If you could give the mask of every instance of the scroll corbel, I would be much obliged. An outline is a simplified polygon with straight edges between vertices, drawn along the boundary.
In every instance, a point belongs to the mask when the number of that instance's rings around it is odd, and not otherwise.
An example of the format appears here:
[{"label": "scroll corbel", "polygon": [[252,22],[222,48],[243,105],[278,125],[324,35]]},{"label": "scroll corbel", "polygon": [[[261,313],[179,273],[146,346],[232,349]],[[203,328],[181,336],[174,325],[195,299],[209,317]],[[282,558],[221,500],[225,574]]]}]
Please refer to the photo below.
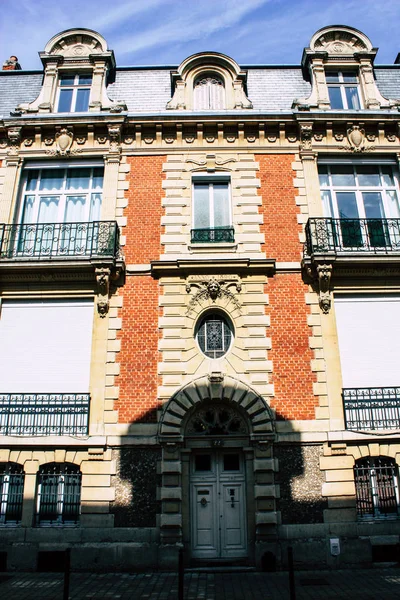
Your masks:
[{"label": "scroll corbel", "polygon": [[109,308],[110,279],[111,273],[111,269],[104,267],[96,268],[95,273],[97,285],[98,298],[97,299],[97,309],[100,317],[104,318],[108,312]]},{"label": "scroll corbel", "polygon": [[331,264],[323,264],[317,266],[317,270],[319,289],[319,304],[321,309],[324,314],[328,314],[331,307],[331,299],[330,284],[332,273],[333,268]]}]

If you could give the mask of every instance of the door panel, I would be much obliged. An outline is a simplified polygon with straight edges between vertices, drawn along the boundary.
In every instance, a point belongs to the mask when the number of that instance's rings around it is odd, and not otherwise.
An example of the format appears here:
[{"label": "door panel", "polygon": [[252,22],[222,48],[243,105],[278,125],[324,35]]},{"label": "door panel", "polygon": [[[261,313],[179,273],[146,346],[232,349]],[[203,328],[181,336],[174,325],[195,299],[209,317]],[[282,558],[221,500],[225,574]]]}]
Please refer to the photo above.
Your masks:
[{"label": "door panel", "polygon": [[207,484],[199,483],[192,485],[192,540],[193,552],[199,557],[217,557],[219,552],[218,543],[218,528],[215,495],[215,483]]},{"label": "door panel", "polygon": [[[218,451],[210,455],[196,454],[192,463],[191,490],[191,522],[192,554],[193,558],[218,558],[241,557],[247,556],[246,514],[245,505],[245,483],[243,457],[238,454],[229,453]],[[204,460],[206,456],[211,458],[211,464]]]}]

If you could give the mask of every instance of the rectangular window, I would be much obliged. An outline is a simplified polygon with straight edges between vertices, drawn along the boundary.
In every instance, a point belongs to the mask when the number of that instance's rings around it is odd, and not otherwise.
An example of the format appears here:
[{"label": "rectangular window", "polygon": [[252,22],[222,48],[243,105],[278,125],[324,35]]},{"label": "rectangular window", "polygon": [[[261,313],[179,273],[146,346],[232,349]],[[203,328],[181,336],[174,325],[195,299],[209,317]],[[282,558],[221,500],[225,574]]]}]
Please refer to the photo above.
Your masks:
[{"label": "rectangular window", "polygon": [[193,219],[192,242],[234,242],[233,233],[230,194],[230,182],[226,179],[205,179],[195,179],[193,182]]},{"label": "rectangular window", "polygon": [[320,186],[324,211],[324,216],[334,218],[332,227],[333,245],[338,245],[347,248],[361,249],[382,248],[400,245],[400,226],[399,187],[398,172],[394,165],[386,164],[356,164],[342,163],[344,164],[319,164],[319,171]]},{"label": "rectangular window", "polygon": [[[38,257],[89,255],[107,250],[98,247],[104,168],[99,166],[73,167],[64,168],[62,165],[54,168],[27,168],[22,179],[21,201],[17,218],[19,225],[6,226],[6,233],[2,241],[1,254],[10,257],[15,256]],[[111,223],[105,223],[102,227],[102,237],[105,237],[107,226],[111,235]]]},{"label": "rectangular window", "polygon": [[89,102],[92,80],[92,75],[87,73],[82,74],[61,74],[59,78],[57,109],[59,113],[64,112],[68,113],[77,112],[87,112],[89,107]]},{"label": "rectangular window", "polygon": [[358,76],[357,71],[326,71],[326,79],[328,88],[328,92],[330,100],[331,109],[338,109],[357,110],[361,109],[361,103]]}]

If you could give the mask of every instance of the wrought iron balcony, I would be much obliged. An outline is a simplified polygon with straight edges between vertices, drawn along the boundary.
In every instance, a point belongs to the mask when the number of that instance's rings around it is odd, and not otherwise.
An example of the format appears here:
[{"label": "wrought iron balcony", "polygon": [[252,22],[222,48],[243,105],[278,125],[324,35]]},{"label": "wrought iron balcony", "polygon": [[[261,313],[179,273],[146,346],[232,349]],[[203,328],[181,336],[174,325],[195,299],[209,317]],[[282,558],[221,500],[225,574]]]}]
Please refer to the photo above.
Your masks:
[{"label": "wrought iron balcony", "polygon": [[346,429],[350,431],[400,429],[400,387],[388,387],[386,388],[349,388],[343,389],[342,394]]},{"label": "wrought iron balcony", "polygon": [[214,228],[191,229],[191,243],[218,243],[222,242],[229,243],[234,243],[234,227],[218,227]]},{"label": "wrought iron balcony", "polygon": [[0,394],[0,435],[38,436],[55,435],[88,436],[90,399],[90,394],[61,394],[37,393],[33,394],[19,393],[12,393],[8,394]]},{"label": "wrought iron balcony", "polygon": [[93,222],[69,223],[48,223],[0,225],[0,259],[27,260],[72,259],[77,257],[92,258],[116,258],[119,252],[119,227],[115,221],[95,221]]},{"label": "wrought iron balcony", "polygon": [[310,218],[306,226],[306,241],[304,253],[305,258],[318,254],[334,254],[343,253],[372,254],[379,255],[383,254],[400,253],[400,219],[345,219],[323,218]]}]

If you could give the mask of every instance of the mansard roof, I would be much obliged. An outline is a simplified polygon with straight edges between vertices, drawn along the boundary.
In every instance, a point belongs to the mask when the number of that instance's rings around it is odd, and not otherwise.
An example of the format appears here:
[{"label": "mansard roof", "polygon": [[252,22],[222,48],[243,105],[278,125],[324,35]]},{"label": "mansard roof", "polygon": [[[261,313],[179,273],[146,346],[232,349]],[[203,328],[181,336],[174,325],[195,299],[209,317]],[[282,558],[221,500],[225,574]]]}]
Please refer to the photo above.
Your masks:
[{"label": "mansard roof", "polygon": [[[107,87],[107,95],[112,100],[124,99],[129,113],[165,113],[174,91],[174,81],[199,65],[217,64],[245,81],[246,94],[253,107],[234,111],[269,112],[291,111],[295,98],[307,98],[311,92],[310,74],[306,66],[311,55],[339,56],[346,61],[350,56],[369,55],[372,62],[376,52],[367,36],[355,29],[340,24],[323,28],[316,32],[311,39],[309,48],[304,49],[303,65],[239,65],[231,58],[222,54],[211,52],[199,53],[187,58],[178,66],[117,67]],[[66,63],[77,64],[86,56],[88,61],[95,55],[105,57],[113,69],[113,54],[101,34],[85,29],[64,31],[52,37],[40,55],[44,62],[54,56],[59,56],[66,68]],[[43,80],[43,71],[0,71],[0,116],[7,118],[19,104],[33,102],[39,95]],[[379,92],[386,98],[400,99],[400,65],[374,66],[374,75]]]}]

